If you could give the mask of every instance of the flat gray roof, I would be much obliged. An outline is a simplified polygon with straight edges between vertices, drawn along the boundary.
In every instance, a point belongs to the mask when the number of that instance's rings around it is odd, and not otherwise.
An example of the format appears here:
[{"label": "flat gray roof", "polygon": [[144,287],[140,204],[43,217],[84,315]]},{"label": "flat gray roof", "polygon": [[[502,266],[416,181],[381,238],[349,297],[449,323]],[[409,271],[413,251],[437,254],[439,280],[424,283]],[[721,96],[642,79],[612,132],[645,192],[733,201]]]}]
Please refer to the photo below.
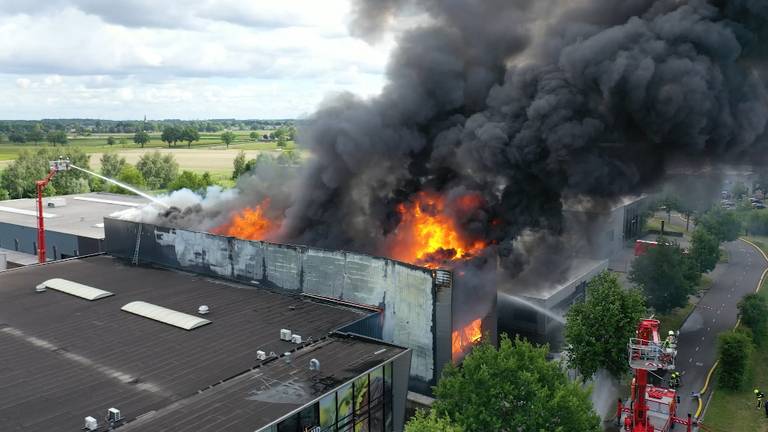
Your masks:
[{"label": "flat gray roof", "polygon": [[[308,340],[318,341],[337,329],[369,315],[369,311],[311,300],[302,296],[280,293],[182,272],[146,267],[135,267],[112,257],[102,255],[22,267],[0,273],[0,431],[61,430],[79,430],[86,415],[102,418],[109,407],[117,407],[130,420],[192,396],[219,383],[248,372],[264,363],[256,358],[256,351],[284,353],[300,346],[280,339],[280,329],[288,329]],[[121,307],[133,301],[144,301],[194,315],[199,305],[209,305],[211,324],[188,331],[123,311]],[[36,294],[35,286],[50,278],[61,278],[114,292],[113,296],[91,301],[52,290]],[[336,365],[340,370],[355,364],[349,351]],[[326,364],[330,373],[334,373],[332,360]],[[231,403],[247,403],[234,396]],[[276,406],[262,412],[276,414]]]},{"label": "flat gray roof", "polygon": [[[53,231],[91,238],[100,239],[104,238],[103,218],[119,211],[148,204],[147,200],[138,196],[93,192],[91,193],[68,195],[44,198],[43,203],[44,222],[47,231]],[[0,201],[0,222],[35,228],[37,227],[36,206],[36,198],[19,199]],[[60,202],[65,201],[65,206],[48,207],[49,202]]]},{"label": "flat gray roof", "polygon": [[590,279],[603,270],[607,269],[608,264],[608,260],[597,260],[581,258],[577,258],[572,260],[559,279],[554,281],[542,280],[541,275],[531,274],[525,271],[510,283],[510,288],[503,291],[513,294],[525,296],[525,297],[538,300],[548,304],[559,301],[573,290],[577,284]]}]

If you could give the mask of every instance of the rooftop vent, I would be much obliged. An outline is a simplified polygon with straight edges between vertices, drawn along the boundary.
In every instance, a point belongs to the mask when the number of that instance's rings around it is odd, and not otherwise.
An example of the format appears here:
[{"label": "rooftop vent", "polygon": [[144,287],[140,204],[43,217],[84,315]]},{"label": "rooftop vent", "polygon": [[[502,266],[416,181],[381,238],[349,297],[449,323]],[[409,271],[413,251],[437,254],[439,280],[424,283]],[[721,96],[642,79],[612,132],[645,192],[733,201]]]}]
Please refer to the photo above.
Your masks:
[{"label": "rooftop vent", "polygon": [[40,293],[45,292],[47,288],[45,284],[43,282],[42,284],[38,284],[35,289],[36,291],[36,292]]},{"label": "rooftop vent", "polygon": [[99,427],[98,422],[95,418],[91,416],[88,416],[84,418],[84,425],[83,430],[90,431],[97,431]]},{"label": "rooftop vent", "polygon": [[174,326],[187,330],[191,330],[211,323],[211,321],[192,315],[179,312],[163,307],[141,301],[134,301],[123,306],[121,310]]},{"label": "rooftop vent", "polygon": [[292,359],[291,356],[291,352],[285,352],[284,354],[284,358],[286,363],[290,364]]},{"label": "rooftop vent", "polygon": [[65,198],[50,198],[47,203],[47,206],[53,208],[66,206],[67,202]]},{"label": "rooftop vent", "polygon": [[257,350],[256,355],[257,360],[264,361],[262,360],[266,360],[267,356],[265,352],[261,350]]},{"label": "rooftop vent", "polygon": [[198,314],[203,315],[207,315],[210,311],[209,307],[206,305],[200,305],[198,308]]},{"label": "rooftop vent", "polygon": [[297,334],[293,334],[290,339],[292,343],[297,344],[301,344],[302,342],[302,338],[301,336]]},{"label": "rooftop vent", "polygon": [[320,363],[318,359],[312,358],[309,363],[309,369],[314,371],[318,371],[320,368]]},{"label": "rooftop vent", "polygon": [[286,341],[291,341],[292,335],[292,334],[291,330],[285,329],[281,329],[280,332],[280,339]]},{"label": "rooftop vent", "polygon": [[111,423],[115,423],[120,422],[123,418],[119,409],[112,407],[107,410],[107,421]]},{"label": "rooftop vent", "polygon": [[49,279],[36,287],[36,291],[41,292],[45,290],[40,287],[42,285],[45,287],[81,298],[91,301],[114,295],[114,293],[85,285],[64,279],[55,278],[53,279]]}]

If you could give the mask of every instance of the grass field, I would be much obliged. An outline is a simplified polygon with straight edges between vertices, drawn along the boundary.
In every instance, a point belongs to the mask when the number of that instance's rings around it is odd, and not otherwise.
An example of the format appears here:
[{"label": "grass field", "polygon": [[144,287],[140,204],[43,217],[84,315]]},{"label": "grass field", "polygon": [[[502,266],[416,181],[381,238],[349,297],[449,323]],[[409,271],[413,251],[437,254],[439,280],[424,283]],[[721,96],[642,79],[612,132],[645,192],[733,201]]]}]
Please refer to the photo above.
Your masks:
[{"label": "grass field", "polygon": [[[768,339],[754,350],[743,388],[735,392],[719,388],[715,385],[711,401],[704,418],[703,423],[713,431],[718,432],[735,431],[768,432],[768,418],[766,418],[764,410],[755,408],[755,402],[752,389],[756,387],[765,392],[768,388]],[[764,237],[749,238],[754,243],[758,245],[764,252],[768,253],[768,238]],[[764,281],[760,291],[761,296],[768,298],[768,281]]]},{"label": "grass field", "polygon": [[[650,230],[661,231],[661,224],[662,218],[652,217],[646,221],[646,230]],[[665,225],[664,230],[668,233],[676,233],[683,234],[684,229],[673,224],[668,223],[664,219]]]},{"label": "grass field", "polygon": [[[90,164],[91,168],[100,169],[99,159],[104,152],[115,152],[125,157],[129,163],[135,163],[141,155],[149,151],[159,150],[173,154],[182,170],[186,169],[198,172],[208,171],[214,174],[232,170],[232,161],[240,150],[245,150],[248,158],[255,158],[259,153],[264,151],[278,154],[283,149],[278,148],[276,142],[255,142],[249,137],[250,131],[235,131],[236,139],[228,148],[221,140],[221,133],[201,133],[199,141],[193,142],[189,149],[186,142],[178,142],[176,146],[169,149],[167,143],[160,141],[160,133],[151,134],[151,141],[142,148],[133,143],[133,134],[96,134],[91,136],[71,138],[67,146],[78,147],[91,155]],[[18,153],[24,149],[32,151],[46,143],[38,145],[33,143],[19,144],[1,143],[0,148],[0,169],[6,166],[17,157]],[[107,139],[110,135],[118,141],[113,145],[107,145]],[[296,144],[292,141],[288,141],[286,149],[294,149]],[[267,131],[255,131],[261,135]]]}]

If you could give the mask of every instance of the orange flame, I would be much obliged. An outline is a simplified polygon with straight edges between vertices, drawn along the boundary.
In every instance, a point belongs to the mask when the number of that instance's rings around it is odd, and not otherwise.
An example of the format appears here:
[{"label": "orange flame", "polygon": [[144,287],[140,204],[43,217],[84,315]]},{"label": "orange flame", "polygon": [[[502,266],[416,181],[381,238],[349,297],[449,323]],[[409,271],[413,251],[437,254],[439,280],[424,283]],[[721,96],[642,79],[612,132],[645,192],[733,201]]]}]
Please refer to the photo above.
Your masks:
[{"label": "orange flame", "polygon": [[[431,268],[437,268],[445,263],[470,257],[486,247],[486,243],[481,240],[471,240],[462,235],[455,220],[447,212],[445,200],[442,196],[433,193],[419,192],[411,203],[402,203],[396,208],[401,217],[401,221],[390,242],[389,255],[399,260]],[[480,206],[482,199],[479,195],[465,195],[455,200],[454,204],[459,211],[468,212]]]},{"label": "orange flame", "polygon": [[270,204],[270,199],[266,198],[259,204],[254,207],[249,208],[245,208],[238,213],[234,214],[229,221],[211,230],[213,234],[223,235],[250,240],[266,240],[279,229],[280,223],[267,217],[265,213]]},{"label": "orange flame", "polygon": [[465,352],[473,345],[480,340],[482,336],[481,319],[476,319],[460,330],[454,330],[452,333],[452,354],[454,359],[455,359]]}]

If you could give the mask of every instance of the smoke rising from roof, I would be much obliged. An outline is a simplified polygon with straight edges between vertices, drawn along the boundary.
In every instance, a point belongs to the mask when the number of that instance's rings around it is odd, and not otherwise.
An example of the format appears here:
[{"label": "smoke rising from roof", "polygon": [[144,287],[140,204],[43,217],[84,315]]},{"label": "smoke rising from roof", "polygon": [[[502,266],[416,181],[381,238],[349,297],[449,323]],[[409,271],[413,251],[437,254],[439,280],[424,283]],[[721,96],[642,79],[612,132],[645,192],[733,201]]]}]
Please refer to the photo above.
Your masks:
[{"label": "smoke rising from roof", "polygon": [[184,225],[214,225],[227,210],[270,195],[273,207],[286,212],[280,237],[289,242],[378,253],[399,222],[396,206],[424,190],[446,194],[481,193],[484,205],[462,219],[462,230],[491,244],[485,258],[513,272],[520,271],[520,250],[512,242],[524,231],[562,232],[562,198],[580,195],[608,199],[637,192],[659,180],[669,158],[734,158],[755,152],[765,136],[768,119],[768,98],[757,68],[764,56],[768,10],[764,1],[646,0],[583,0],[578,2],[554,0],[357,0],[354,7],[353,32],[373,41],[405,10],[427,14],[425,23],[402,33],[388,67],[388,82],[380,96],[366,100],[347,93],[329,98],[300,128],[299,142],[312,154],[297,180],[239,181],[240,196],[200,213],[182,211],[175,219]]}]

